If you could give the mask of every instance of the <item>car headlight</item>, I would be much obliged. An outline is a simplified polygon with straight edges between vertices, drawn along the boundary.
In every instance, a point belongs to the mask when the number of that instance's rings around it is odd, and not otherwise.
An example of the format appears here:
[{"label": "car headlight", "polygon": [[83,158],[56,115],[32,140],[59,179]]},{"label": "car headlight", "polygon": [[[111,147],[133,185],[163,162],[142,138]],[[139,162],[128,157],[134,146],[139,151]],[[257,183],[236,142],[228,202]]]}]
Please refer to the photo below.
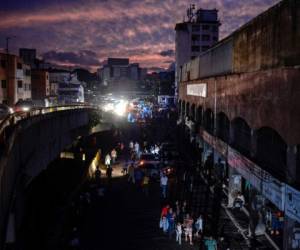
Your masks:
[{"label": "car headlight", "polygon": [[25,107],[22,107],[22,111],[27,112],[31,109],[27,106],[23,106]]}]

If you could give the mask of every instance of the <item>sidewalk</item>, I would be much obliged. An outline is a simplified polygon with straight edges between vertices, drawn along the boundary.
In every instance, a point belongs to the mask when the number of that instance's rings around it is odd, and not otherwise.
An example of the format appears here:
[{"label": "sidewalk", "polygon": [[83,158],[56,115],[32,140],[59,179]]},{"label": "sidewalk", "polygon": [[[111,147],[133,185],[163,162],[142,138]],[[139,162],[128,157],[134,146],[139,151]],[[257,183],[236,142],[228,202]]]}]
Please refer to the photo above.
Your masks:
[{"label": "sidewalk", "polygon": [[[224,210],[226,214],[230,219],[246,244],[249,248],[254,245],[255,245],[255,249],[271,249],[280,250],[280,248],[266,232],[264,235],[254,237],[256,238],[255,242],[248,236],[249,226],[249,213],[245,207],[244,206],[241,210],[237,209],[229,208],[227,206],[227,198],[228,196],[227,189],[223,189],[223,198],[222,207]],[[206,179],[202,173],[200,174],[204,182],[208,185],[208,183]],[[214,192],[214,187],[212,186],[211,185],[210,190],[213,195]]]}]

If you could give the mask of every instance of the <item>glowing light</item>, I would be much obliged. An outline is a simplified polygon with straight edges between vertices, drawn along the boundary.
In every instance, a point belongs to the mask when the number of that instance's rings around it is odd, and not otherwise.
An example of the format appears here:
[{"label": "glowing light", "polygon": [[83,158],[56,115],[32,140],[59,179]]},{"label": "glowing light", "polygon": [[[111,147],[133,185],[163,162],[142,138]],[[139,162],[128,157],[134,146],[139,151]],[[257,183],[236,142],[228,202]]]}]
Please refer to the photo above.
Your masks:
[{"label": "glowing light", "polygon": [[27,112],[31,109],[27,106],[23,106],[25,107],[22,107],[22,111]]},{"label": "glowing light", "polygon": [[120,116],[124,116],[126,112],[126,107],[127,109],[128,102],[123,100],[121,100],[115,105],[114,112],[114,113]]},{"label": "glowing light", "polygon": [[103,108],[105,112],[112,111],[114,108],[113,103],[109,103],[105,105],[104,106]]}]

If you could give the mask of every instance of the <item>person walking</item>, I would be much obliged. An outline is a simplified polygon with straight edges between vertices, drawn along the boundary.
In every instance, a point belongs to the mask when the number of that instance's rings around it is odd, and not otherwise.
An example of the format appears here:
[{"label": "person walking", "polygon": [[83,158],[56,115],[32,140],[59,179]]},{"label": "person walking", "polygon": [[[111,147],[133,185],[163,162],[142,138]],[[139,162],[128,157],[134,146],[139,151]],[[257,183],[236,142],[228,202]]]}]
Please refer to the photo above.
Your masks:
[{"label": "person walking", "polygon": [[217,243],[215,239],[214,240],[212,236],[209,237],[204,239],[204,245],[205,245],[207,250],[217,250]]},{"label": "person walking", "polygon": [[143,179],[142,183],[143,191],[147,197],[149,194],[149,183],[150,179],[148,175],[146,174],[143,178]]},{"label": "person walking", "polygon": [[245,204],[245,199],[241,192],[238,192],[236,198],[234,199],[233,206],[234,208],[239,210],[242,209],[242,208]]},{"label": "person walking", "polygon": [[134,145],[133,141],[130,141],[129,145],[130,153],[132,153],[134,149]]},{"label": "person walking", "polygon": [[140,150],[140,146],[138,142],[136,142],[134,146],[134,149],[137,156],[139,156]]},{"label": "person walking", "polygon": [[176,200],[175,205],[175,210],[177,218],[181,217],[180,216],[180,205],[178,200]]},{"label": "person walking", "polygon": [[160,179],[161,193],[163,198],[166,198],[167,196],[167,192],[168,178],[165,173],[163,173]]},{"label": "person walking", "polygon": [[164,217],[166,217],[168,213],[170,207],[167,203],[162,209],[161,214],[161,218]]},{"label": "person walking", "polygon": [[166,217],[167,216],[163,216],[161,219],[161,223],[159,224],[161,224],[161,228],[162,228],[164,233],[167,233],[169,226],[168,221]]},{"label": "person walking", "polygon": [[193,229],[193,221],[192,216],[191,218],[189,214],[187,214],[185,220],[184,218],[185,234],[185,240],[187,243],[189,238],[190,245],[193,245],[192,233]]},{"label": "person walking", "polygon": [[106,170],[106,175],[108,179],[108,183],[110,186],[111,182],[112,172],[113,170],[110,165]]},{"label": "person walking", "polygon": [[128,168],[128,182],[133,182],[131,183],[135,184],[135,173],[134,173],[135,171],[133,163],[131,163]]},{"label": "person walking", "polygon": [[117,152],[114,148],[111,152],[111,157],[113,165],[114,164],[116,160],[117,156]]},{"label": "person walking", "polygon": [[171,239],[173,234],[174,234],[175,228],[175,220],[176,216],[172,209],[173,208],[170,208],[167,215],[168,225],[169,223],[168,231],[169,239]]},{"label": "person walking", "polygon": [[181,245],[182,233],[182,226],[180,222],[177,222],[176,227],[176,242],[180,243],[178,244]]},{"label": "person walking", "polygon": [[195,236],[198,237],[199,235],[199,231],[202,235],[203,229],[203,219],[201,214],[196,221],[195,223],[195,227],[196,231]]},{"label": "person walking", "polygon": [[111,165],[111,159],[110,154],[107,154],[105,157],[105,164],[108,169]]},{"label": "person walking", "polygon": [[138,188],[141,188],[142,187],[143,173],[141,169],[137,168],[135,171],[135,181]]},{"label": "person walking", "polygon": [[100,185],[101,181],[101,172],[99,166],[96,167],[95,176],[95,181],[98,186]]}]

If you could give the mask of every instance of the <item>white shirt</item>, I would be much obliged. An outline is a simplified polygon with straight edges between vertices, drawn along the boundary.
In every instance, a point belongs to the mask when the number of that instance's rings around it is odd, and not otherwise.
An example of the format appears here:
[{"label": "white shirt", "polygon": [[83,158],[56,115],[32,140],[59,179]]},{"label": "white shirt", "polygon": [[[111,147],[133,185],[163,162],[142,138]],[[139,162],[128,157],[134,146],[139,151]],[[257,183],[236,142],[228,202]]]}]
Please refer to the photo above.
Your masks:
[{"label": "white shirt", "polygon": [[182,226],[181,225],[177,225],[176,228],[178,234],[182,234]]},{"label": "white shirt", "polygon": [[110,165],[111,157],[108,155],[106,155],[105,159],[105,163],[106,165]]},{"label": "white shirt", "polygon": [[198,218],[196,222],[196,224],[197,224],[199,229],[202,230],[203,228],[203,219],[202,218]]},{"label": "white shirt", "polygon": [[161,185],[165,186],[166,184],[167,186],[168,181],[168,177],[166,176],[162,176],[160,180]]}]

